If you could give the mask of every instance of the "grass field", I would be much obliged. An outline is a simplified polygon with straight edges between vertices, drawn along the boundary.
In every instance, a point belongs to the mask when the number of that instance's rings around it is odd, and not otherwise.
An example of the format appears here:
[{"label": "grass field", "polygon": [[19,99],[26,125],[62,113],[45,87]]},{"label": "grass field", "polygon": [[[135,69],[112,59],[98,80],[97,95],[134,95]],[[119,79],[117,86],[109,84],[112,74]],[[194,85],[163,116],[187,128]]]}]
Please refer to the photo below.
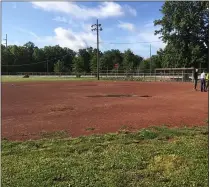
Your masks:
[{"label": "grass field", "polygon": [[[87,77],[82,77],[78,78],[70,77],[60,76],[62,77],[56,76],[31,76],[28,78],[23,78],[23,76],[1,76],[2,83],[3,82],[28,82],[45,81],[86,81],[97,80],[97,78]],[[155,77],[138,77],[134,78],[118,77],[109,77],[103,76],[105,77],[100,77],[100,80],[109,81],[157,81],[164,80],[168,80],[170,79],[166,79]]]},{"label": "grass field", "polygon": [[87,137],[71,138],[64,132],[53,134],[43,134],[43,139],[34,141],[16,142],[2,140],[2,187],[38,187],[42,187],[46,186],[55,187],[67,187],[71,186],[78,187],[137,187],[191,187],[195,186],[208,187],[208,126],[191,128],[169,129],[166,127],[156,127],[145,129],[135,133],[128,133],[125,126],[119,134],[94,135]]},{"label": "grass field", "polygon": [[86,81],[96,80],[96,78],[80,78],[64,77],[55,77],[51,76],[47,77],[41,76],[32,76],[28,78],[23,78],[23,76],[1,76],[1,81],[4,82],[28,82],[45,81],[81,81],[88,80]]}]

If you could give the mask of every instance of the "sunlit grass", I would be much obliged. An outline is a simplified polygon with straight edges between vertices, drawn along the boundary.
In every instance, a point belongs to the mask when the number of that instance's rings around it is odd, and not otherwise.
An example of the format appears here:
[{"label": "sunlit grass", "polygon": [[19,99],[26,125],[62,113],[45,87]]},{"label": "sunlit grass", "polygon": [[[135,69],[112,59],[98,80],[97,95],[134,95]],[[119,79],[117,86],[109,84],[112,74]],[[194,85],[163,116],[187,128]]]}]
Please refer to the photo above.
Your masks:
[{"label": "sunlit grass", "polygon": [[135,187],[139,186],[143,187],[190,186],[197,186],[208,187],[208,127],[201,127],[174,129],[170,129],[166,127],[153,127],[134,133],[120,131],[120,133],[116,134],[95,135],[84,137],[74,138],[70,138],[66,132],[51,134],[44,134],[41,140],[21,142],[15,142],[4,140],[2,142],[2,186],[30,187],[45,186],[49,186],[66,187],[70,186],[87,187],[87,186],[96,187]]},{"label": "sunlit grass", "polygon": [[79,78],[69,77],[59,76],[61,77],[57,76],[56,77],[50,76],[45,76],[47,77],[41,76],[43,77],[37,76],[31,76],[28,78],[23,78],[23,76],[1,76],[1,81],[4,82],[31,82],[48,81],[87,81],[96,80],[96,78],[89,78],[83,77]]}]

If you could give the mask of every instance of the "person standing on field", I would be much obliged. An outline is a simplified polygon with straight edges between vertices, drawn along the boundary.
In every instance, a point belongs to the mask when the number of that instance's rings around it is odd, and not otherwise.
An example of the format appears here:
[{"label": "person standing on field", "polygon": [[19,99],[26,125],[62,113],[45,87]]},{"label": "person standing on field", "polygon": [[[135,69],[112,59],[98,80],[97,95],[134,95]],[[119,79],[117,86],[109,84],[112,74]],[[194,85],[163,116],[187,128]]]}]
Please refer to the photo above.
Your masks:
[{"label": "person standing on field", "polygon": [[209,87],[209,73],[207,73],[206,76],[206,91],[208,91]]},{"label": "person standing on field", "polygon": [[205,74],[204,70],[203,69],[203,72],[201,74],[201,92],[207,91],[206,90],[206,84],[205,77],[206,79]]},{"label": "person standing on field", "polygon": [[195,69],[194,74],[194,88],[197,92],[197,88],[198,74],[198,69]]}]

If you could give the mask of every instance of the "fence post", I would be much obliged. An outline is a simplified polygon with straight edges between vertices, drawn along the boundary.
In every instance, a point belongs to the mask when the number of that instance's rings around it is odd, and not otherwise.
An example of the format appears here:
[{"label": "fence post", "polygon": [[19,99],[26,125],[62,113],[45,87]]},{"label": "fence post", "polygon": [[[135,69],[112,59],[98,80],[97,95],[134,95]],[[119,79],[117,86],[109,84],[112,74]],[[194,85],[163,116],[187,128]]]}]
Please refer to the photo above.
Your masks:
[{"label": "fence post", "polygon": [[164,82],[165,80],[165,69],[164,71]]},{"label": "fence post", "polygon": [[182,82],[184,82],[184,73],[182,69]]},{"label": "fence post", "polygon": [[156,69],[155,72],[155,76],[154,74],[155,78],[155,83],[156,81]]},{"label": "fence post", "polygon": [[175,80],[174,71],[173,69],[173,82]]}]

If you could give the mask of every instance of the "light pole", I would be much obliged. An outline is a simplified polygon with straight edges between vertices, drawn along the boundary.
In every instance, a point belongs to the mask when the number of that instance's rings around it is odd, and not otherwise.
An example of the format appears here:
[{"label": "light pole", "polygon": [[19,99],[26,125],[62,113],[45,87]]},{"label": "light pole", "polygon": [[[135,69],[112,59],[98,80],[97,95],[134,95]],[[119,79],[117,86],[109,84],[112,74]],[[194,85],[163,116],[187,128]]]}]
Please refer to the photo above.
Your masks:
[{"label": "light pole", "polygon": [[97,31],[97,78],[99,81],[99,30],[102,31],[102,29],[101,24],[98,24],[98,20],[97,18],[97,23],[92,25],[91,26],[92,30],[91,28],[92,31]]}]

